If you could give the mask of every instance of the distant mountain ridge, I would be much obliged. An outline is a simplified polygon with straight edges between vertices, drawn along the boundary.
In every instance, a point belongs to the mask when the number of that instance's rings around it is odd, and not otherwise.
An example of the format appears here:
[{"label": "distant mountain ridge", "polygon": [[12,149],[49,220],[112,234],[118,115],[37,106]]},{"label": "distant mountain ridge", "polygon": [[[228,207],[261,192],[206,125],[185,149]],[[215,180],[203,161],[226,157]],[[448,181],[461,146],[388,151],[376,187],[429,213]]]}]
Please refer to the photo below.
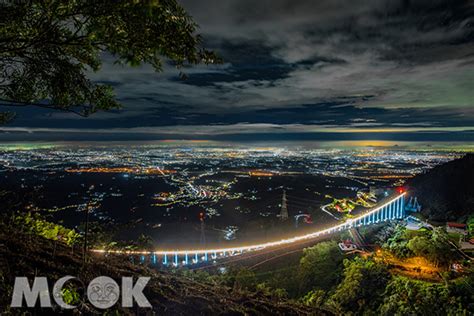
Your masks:
[{"label": "distant mountain ridge", "polygon": [[470,153],[459,159],[454,160],[436,167],[407,181],[406,185],[410,195],[417,196],[423,207],[422,214],[435,221],[451,221],[462,220],[474,213],[474,154]]}]

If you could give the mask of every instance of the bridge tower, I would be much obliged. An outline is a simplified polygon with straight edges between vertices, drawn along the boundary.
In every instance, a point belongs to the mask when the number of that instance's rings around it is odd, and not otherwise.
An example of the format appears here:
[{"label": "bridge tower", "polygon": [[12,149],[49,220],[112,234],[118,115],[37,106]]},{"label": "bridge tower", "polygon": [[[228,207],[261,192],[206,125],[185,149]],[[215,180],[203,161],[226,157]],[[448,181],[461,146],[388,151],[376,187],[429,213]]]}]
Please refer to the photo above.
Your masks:
[{"label": "bridge tower", "polygon": [[287,205],[286,190],[283,190],[282,203],[281,202],[280,220],[283,221],[289,220],[288,219],[288,212]]}]

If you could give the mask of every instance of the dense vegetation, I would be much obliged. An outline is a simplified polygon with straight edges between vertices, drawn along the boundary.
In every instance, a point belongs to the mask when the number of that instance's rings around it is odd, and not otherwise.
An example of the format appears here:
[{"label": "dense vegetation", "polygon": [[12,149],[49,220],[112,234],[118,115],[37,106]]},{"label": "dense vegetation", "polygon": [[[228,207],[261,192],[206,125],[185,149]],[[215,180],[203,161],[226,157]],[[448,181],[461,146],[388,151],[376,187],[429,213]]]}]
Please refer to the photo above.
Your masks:
[{"label": "dense vegetation", "polygon": [[459,254],[454,250],[452,245],[449,243],[450,238],[443,228],[437,227],[431,230],[423,229],[417,232],[412,232],[408,231],[401,226],[397,226],[393,231],[391,236],[386,239],[382,238],[382,247],[395,256],[401,259],[416,256],[423,257],[435,265],[440,266],[444,268],[448,268],[452,262],[459,258]]},{"label": "dense vegetation", "polygon": [[69,246],[74,247],[74,245],[78,244],[82,236],[74,230],[66,228],[64,226],[50,222],[46,220],[37,213],[29,213],[23,214],[19,213],[14,215],[13,223],[15,227],[24,232],[29,236],[40,236],[50,240],[62,242]]},{"label": "dense vegetation", "polygon": [[[335,241],[326,241],[306,249],[300,260],[283,271],[266,272],[238,269],[219,275],[188,271],[183,274],[189,277],[253,291],[262,291],[273,297],[288,297],[309,306],[337,314],[353,315],[426,315],[430,313],[437,315],[466,315],[474,312],[474,273],[470,262],[463,260],[450,246],[447,235],[442,229],[428,230],[415,234],[399,225],[381,229],[390,231],[390,239],[378,241],[383,247],[378,251],[361,255],[351,255],[344,257],[339,250]],[[404,260],[426,258],[428,265],[437,271],[435,275],[428,276],[418,272],[418,268],[406,268]],[[450,268],[455,261],[464,265],[462,272],[453,272]],[[395,259],[390,261],[392,255]]]}]

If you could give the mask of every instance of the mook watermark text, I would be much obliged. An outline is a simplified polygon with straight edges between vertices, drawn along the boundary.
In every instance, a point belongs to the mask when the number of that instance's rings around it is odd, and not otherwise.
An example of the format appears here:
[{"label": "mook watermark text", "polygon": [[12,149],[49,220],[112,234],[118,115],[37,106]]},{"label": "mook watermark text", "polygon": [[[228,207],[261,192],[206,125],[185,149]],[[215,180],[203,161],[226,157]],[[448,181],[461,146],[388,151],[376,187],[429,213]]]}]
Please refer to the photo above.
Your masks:
[{"label": "mook watermark text", "polygon": [[[132,277],[122,277],[121,287],[112,278],[105,276],[99,276],[91,281],[88,285],[85,295],[90,303],[97,308],[102,309],[112,308],[120,299],[121,307],[133,307],[134,301],[139,307],[150,308],[151,305],[143,293],[143,291],[151,277],[141,277],[134,283]],[[56,304],[65,309],[73,309],[78,306],[66,303],[63,298],[63,289],[66,282],[78,279],[72,276],[65,276],[55,282],[51,294],[48,281],[46,277],[35,277],[31,286],[27,277],[16,277],[12,296],[11,307],[15,308],[24,307],[36,307],[39,301],[39,306],[45,308],[52,307],[52,298]]]}]

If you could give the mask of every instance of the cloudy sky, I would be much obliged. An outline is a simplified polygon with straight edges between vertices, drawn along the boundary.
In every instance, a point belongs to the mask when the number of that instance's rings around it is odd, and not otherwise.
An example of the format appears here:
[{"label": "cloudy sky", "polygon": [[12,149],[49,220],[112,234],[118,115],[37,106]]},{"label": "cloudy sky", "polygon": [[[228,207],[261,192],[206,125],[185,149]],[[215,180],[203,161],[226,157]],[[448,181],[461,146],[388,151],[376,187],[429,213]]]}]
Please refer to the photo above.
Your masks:
[{"label": "cloudy sky", "polygon": [[163,73],[155,73],[150,67],[128,68],[112,65],[112,58],[106,57],[101,71],[92,75],[94,80],[111,84],[124,107],[121,111],[96,114],[86,119],[67,113],[51,112],[40,109],[22,109],[13,123],[1,127],[0,140],[43,139],[168,139],[172,138],[265,140],[270,139],[384,139],[407,140],[474,140],[474,1],[446,0],[321,0],[317,1],[283,0],[181,0],[183,5],[200,26],[199,31],[205,39],[205,46],[214,50],[224,59],[224,64],[217,66],[202,66],[186,69],[188,80],[180,80],[176,69],[168,65]]}]

